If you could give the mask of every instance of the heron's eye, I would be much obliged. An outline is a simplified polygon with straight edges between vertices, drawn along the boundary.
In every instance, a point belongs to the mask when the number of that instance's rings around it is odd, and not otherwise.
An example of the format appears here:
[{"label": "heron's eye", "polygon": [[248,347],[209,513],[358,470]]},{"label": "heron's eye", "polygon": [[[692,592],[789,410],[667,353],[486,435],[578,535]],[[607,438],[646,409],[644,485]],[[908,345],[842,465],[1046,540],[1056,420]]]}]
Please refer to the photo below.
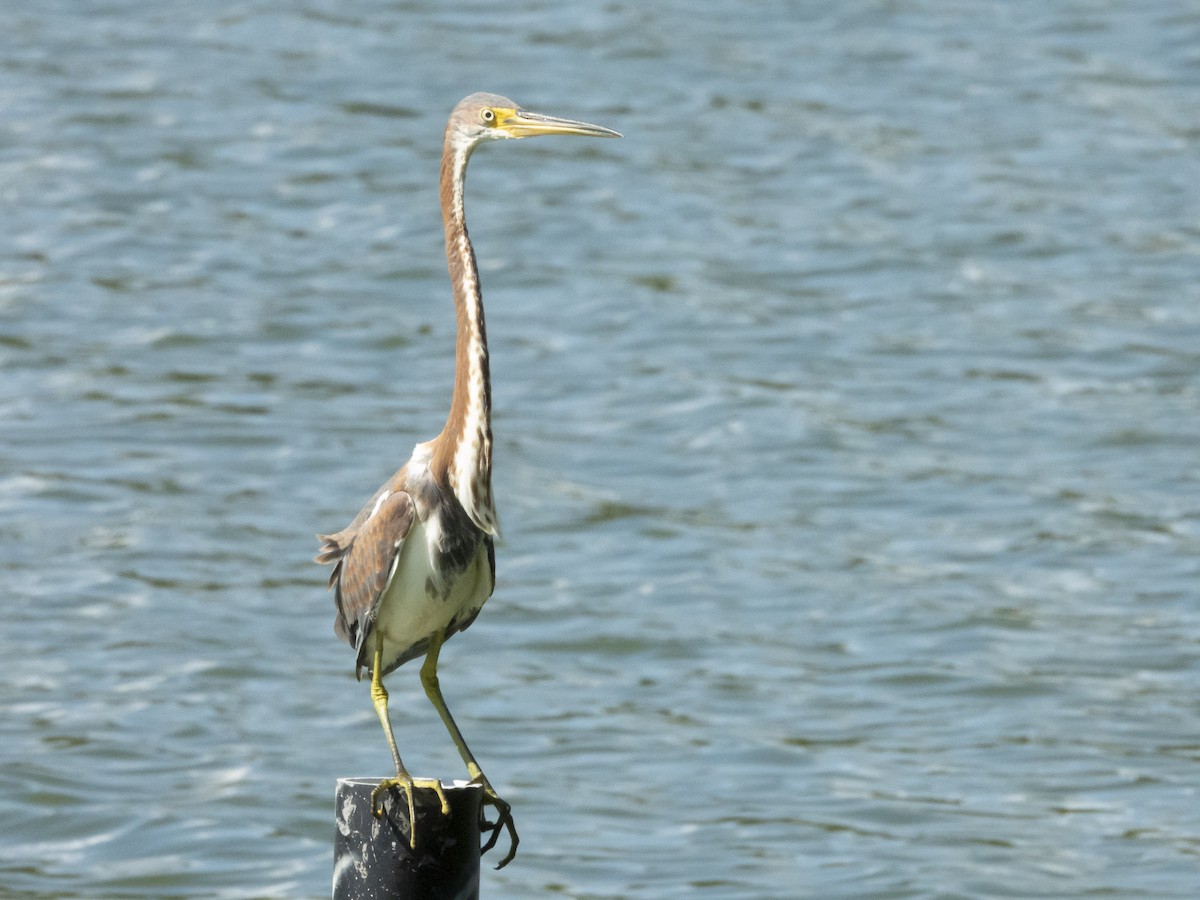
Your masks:
[{"label": "heron's eye", "polygon": [[489,108],[483,108],[480,113],[481,118],[484,123],[489,125],[493,124],[496,118],[495,112]]}]

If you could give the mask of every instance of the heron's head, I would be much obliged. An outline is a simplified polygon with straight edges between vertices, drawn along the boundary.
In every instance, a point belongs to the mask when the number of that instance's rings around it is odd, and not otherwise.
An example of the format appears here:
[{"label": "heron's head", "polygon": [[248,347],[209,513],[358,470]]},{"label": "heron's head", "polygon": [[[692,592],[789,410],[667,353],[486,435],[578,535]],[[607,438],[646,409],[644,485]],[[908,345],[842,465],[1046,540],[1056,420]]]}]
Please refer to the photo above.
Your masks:
[{"label": "heron's head", "polygon": [[597,125],[530,112],[522,109],[509,99],[493,94],[477,93],[469,96],[458,103],[451,114],[447,128],[455,143],[461,143],[471,148],[485,141],[546,135],[576,135],[598,137],[621,137],[618,132]]}]

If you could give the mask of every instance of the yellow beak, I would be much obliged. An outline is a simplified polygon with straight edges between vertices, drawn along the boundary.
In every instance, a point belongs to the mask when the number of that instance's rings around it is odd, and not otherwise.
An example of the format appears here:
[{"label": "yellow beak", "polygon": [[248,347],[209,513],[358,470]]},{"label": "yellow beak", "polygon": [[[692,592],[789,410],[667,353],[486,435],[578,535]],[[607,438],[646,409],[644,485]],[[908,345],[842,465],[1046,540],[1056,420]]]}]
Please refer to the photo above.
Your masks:
[{"label": "yellow beak", "polygon": [[563,118],[549,116],[518,109],[514,109],[502,119],[498,126],[510,136],[516,138],[545,135],[576,135],[596,137],[622,137],[620,133],[601,126]]}]

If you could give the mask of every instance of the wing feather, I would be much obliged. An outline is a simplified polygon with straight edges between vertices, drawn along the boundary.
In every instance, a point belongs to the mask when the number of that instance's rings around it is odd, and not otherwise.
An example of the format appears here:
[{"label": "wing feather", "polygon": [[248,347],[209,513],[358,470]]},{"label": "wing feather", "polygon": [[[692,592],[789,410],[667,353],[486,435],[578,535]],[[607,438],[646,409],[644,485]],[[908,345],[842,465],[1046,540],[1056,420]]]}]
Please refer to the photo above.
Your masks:
[{"label": "wing feather", "polygon": [[377,612],[380,599],[390,583],[401,547],[410,531],[415,513],[413,501],[408,492],[388,490],[386,486],[372,500],[349,527],[335,534],[317,536],[323,542],[315,561],[324,564],[335,564],[328,583],[334,589],[336,612],[334,631],[356,649],[359,673],[368,660],[367,643]]}]

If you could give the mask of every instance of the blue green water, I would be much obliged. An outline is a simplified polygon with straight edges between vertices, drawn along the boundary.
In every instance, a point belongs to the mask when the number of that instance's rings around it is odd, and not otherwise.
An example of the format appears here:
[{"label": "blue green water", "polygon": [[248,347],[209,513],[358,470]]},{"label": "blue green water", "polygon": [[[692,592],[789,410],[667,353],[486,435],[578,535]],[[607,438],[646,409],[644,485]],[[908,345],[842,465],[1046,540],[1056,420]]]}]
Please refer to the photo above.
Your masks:
[{"label": "blue green water", "polygon": [[[623,141],[544,140],[484,148],[473,159],[466,203],[488,301],[496,416],[496,491],[504,528],[496,593],[474,627],[443,650],[442,687],[490,777],[514,807],[523,843],[514,864],[483,876],[485,897],[1195,897],[1200,883],[1200,551],[1200,12],[1183,3],[491,3],[57,2],[0,7],[0,896],[19,898],[294,898],[329,894],[335,778],[388,772],[388,753],[349,648],[336,641],[313,533],[338,528],[446,414],[454,339],[435,188],[441,124],[458,98],[479,89],[623,131]],[[461,778],[459,761],[409,666],[390,678],[397,734],[414,773]]]}]

